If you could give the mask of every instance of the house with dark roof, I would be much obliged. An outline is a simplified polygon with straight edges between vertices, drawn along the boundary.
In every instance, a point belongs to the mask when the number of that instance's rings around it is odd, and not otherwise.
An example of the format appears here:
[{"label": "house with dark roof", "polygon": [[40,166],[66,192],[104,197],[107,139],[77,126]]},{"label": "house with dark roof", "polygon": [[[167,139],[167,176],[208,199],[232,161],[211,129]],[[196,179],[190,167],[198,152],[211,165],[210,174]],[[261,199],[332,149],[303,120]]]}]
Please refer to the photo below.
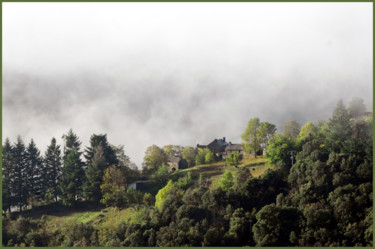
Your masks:
[{"label": "house with dark roof", "polygon": [[205,149],[203,148],[208,148],[214,154],[216,158],[221,159],[221,154],[225,152],[225,149],[228,144],[225,139],[225,137],[221,138],[223,139],[215,139],[210,143],[207,145],[201,145],[197,144],[196,149],[197,150],[200,148]]}]

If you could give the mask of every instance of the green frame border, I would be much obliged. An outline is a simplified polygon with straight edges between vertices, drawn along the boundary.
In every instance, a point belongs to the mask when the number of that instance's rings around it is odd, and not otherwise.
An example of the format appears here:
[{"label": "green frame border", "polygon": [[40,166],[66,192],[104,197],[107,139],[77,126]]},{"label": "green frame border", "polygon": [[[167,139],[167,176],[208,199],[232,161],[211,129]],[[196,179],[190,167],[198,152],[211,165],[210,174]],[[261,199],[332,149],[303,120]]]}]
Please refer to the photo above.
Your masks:
[{"label": "green frame border", "polygon": [[[196,0],[164,0],[160,1],[150,0],[142,0],[138,1],[130,0],[112,0],[108,1],[98,0],[81,0],[77,1],[71,0],[38,0],[34,1],[30,0],[20,0],[16,1],[8,0],[1,0],[0,11],[1,21],[0,19],[1,27],[1,31],[0,35],[1,45],[0,53],[1,57],[1,76],[0,83],[1,87],[0,90],[1,108],[0,123],[1,121],[0,139],[2,142],[2,98],[3,94],[2,89],[3,63],[2,50],[3,50],[2,43],[2,35],[3,37],[2,28],[2,15],[3,7],[2,3],[9,3],[28,2],[32,3],[43,2],[68,2],[72,3],[77,2],[103,2],[107,3],[112,2],[190,2],[194,3],[201,2],[219,3],[226,2],[256,2],[275,3],[273,2],[290,3],[318,2],[333,3],[331,2],[337,3],[341,2],[346,3],[351,2],[356,3],[369,2],[373,3],[372,7],[373,35],[373,52],[372,59],[373,69],[375,68],[373,62],[375,53],[374,52],[374,0],[362,0],[358,1],[350,0],[332,0],[328,1],[322,0],[307,0],[303,1],[297,0],[286,0],[288,1],[274,0],[259,1],[249,0],[236,0],[232,1],[224,0],[206,0],[202,1]],[[375,186],[373,181],[373,246],[374,246],[375,236],[374,213],[375,193],[374,195]],[[0,163],[2,166],[2,143],[1,141],[0,150]],[[374,83],[374,69],[372,74],[373,80],[373,97],[375,92]],[[373,138],[373,160],[375,157],[374,139]],[[0,242],[1,240],[0,248],[3,248],[2,241],[2,232],[0,234]],[[2,177],[0,177],[0,190],[2,193]],[[286,248],[284,247],[255,247],[258,248]],[[0,195],[0,203],[2,206],[2,195]],[[129,247],[132,248],[150,248],[148,247]],[[189,248],[187,247],[168,247],[171,248]],[[373,180],[375,179],[375,172],[373,169]],[[2,222],[0,222],[0,230],[2,231]],[[223,247],[210,247],[215,249],[219,249]],[[373,111],[375,106],[374,103],[374,96],[373,99]],[[87,247],[90,248],[104,248],[102,247]],[[373,123],[373,132],[375,131],[375,127]],[[0,167],[1,176],[2,174],[2,167]],[[303,247],[306,248],[318,248],[316,247]],[[120,248],[118,247],[107,247],[110,248]],[[69,248],[67,247],[59,247],[62,248]],[[234,247],[226,247],[229,248],[236,248]],[[373,115],[374,118],[374,112]]]}]

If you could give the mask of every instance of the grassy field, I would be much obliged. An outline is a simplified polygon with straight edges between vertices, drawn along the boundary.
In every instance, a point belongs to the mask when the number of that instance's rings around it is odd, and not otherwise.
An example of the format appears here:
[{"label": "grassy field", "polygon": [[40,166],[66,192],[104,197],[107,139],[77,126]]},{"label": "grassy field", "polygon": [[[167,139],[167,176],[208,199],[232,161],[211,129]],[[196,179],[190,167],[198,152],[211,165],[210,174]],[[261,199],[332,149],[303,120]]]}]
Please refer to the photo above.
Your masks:
[{"label": "grassy field", "polygon": [[130,224],[140,224],[142,218],[146,216],[151,216],[145,208],[138,208],[130,207],[125,209],[121,209],[115,208],[109,207],[111,208],[106,208],[99,211],[77,212],[72,213],[68,215],[62,215],[58,213],[45,216],[45,218],[47,221],[46,225],[49,230],[53,231],[59,228],[63,227],[68,224],[75,223],[88,223],[92,224],[95,228],[100,229],[102,228],[113,229],[123,222]]}]

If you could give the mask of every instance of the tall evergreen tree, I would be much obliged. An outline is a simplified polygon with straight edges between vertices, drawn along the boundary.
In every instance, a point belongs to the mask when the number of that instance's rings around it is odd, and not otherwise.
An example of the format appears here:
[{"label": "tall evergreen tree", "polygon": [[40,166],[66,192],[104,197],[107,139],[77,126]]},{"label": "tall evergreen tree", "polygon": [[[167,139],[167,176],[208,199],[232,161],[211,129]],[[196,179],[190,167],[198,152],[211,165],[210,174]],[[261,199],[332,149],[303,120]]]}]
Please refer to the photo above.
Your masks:
[{"label": "tall evergreen tree", "polygon": [[61,175],[61,171],[62,163],[60,146],[56,144],[56,139],[52,137],[51,143],[47,148],[46,153],[45,151],[44,161],[43,176],[44,188],[41,193],[45,194],[46,193],[48,189],[52,189],[54,194],[55,200],[57,203],[58,187],[58,182]]},{"label": "tall evergreen tree", "polygon": [[74,133],[72,129],[70,129],[68,133],[63,135],[62,137],[64,141],[64,154],[63,158],[65,159],[71,151],[75,151],[76,152],[80,155],[82,154],[82,152],[80,152],[81,141],[80,143],[78,136],[75,134]]},{"label": "tall evergreen tree", "polygon": [[74,204],[76,197],[81,191],[82,179],[82,175],[83,171],[79,153],[73,150],[64,158],[64,166],[62,169],[62,175],[58,186],[61,194],[61,198],[64,205],[68,206],[72,206]]},{"label": "tall evergreen tree", "polygon": [[81,194],[82,190],[82,185],[84,174],[83,166],[84,165],[80,158],[81,154],[80,149],[81,142],[79,140],[77,135],[73,133],[71,128],[68,133],[62,137],[65,143],[64,146],[64,152],[63,161],[64,165],[62,169],[62,174],[61,178],[59,185],[59,189],[61,193],[61,198],[64,205],[70,206],[74,204],[75,198],[77,195]]},{"label": "tall evergreen tree", "polygon": [[22,208],[27,204],[27,191],[25,183],[26,183],[26,166],[27,162],[26,151],[24,143],[19,136],[16,143],[13,147],[13,154],[14,163],[13,165],[11,187],[11,191],[14,195],[14,202],[19,208],[22,212]]},{"label": "tall evergreen tree", "polygon": [[2,202],[3,206],[2,207],[3,211],[7,210],[11,213],[11,207],[13,203],[12,202],[11,181],[13,177],[13,162],[12,149],[13,149],[8,138],[6,138],[5,142],[2,149],[2,184],[3,182],[2,189]]},{"label": "tall evergreen tree", "polygon": [[87,147],[85,151],[85,155],[87,167],[85,174],[85,180],[83,188],[83,193],[86,198],[97,202],[98,204],[102,196],[100,186],[102,183],[105,168],[106,169],[111,165],[117,165],[119,162],[114,149],[108,143],[106,134],[93,134],[90,138],[90,147]]},{"label": "tall evergreen tree", "polygon": [[328,147],[335,152],[340,153],[344,153],[346,146],[346,140],[349,139],[351,131],[350,124],[350,115],[348,111],[341,100],[337,104],[334,110],[331,118],[328,123],[328,127],[326,137]]},{"label": "tall evergreen tree", "polygon": [[86,199],[89,199],[95,201],[99,203],[99,202],[102,197],[100,186],[102,185],[102,181],[104,173],[104,171],[107,167],[107,162],[104,156],[103,146],[99,145],[98,144],[95,151],[94,156],[90,162],[85,173],[86,177],[86,179],[83,188],[83,192]]},{"label": "tall evergreen tree", "polygon": [[42,172],[42,159],[40,155],[40,152],[33,140],[32,138],[26,150],[26,158],[25,181],[26,193],[26,198],[34,196],[38,193],[40,193],[40,191],[43,185],[41,176]]},{"label": "tall evergreen tree", "polygon": [[103,156],[106,162],[107,166],[114,164],[118,164],[118,160],[116,154],[114,150],[109,144],[107,140],[107,136],[106,134],[102,134],[96,135],[98,134],[93,134],[90,138],[90,147],[86,148],[84,156],[86,160],[87,165],[90,165],[94,157],[94,155],[98,146],[102,146]]}]

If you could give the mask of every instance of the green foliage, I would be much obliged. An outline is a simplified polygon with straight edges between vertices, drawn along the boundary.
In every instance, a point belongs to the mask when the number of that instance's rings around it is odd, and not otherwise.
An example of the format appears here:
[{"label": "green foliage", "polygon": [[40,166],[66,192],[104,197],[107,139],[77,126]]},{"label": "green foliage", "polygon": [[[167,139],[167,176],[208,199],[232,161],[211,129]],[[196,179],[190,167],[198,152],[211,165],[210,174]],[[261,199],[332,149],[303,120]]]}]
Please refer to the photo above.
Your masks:
[{"label": "green foliage", "polygon": [[191,172],[188,172],[188,174],[186,176],[182,177],[179,178],[176,184],[177,187],[181,189],[185,189],[184,190],[190,187],[193,183],[192,179],[191,178]]},{"label": "green foliage", "polygon": [[155,197],[154,197],[149,193],[145,193],[143,197],[143,203],[149,206],[150,206],[154,205],[155,201]]},{"label": "green foliage", "polygon": [[44,190],[44,183],[42,177],[43,172],[42,159],[40,155],[40,152],[33,140],[32,138],[31,141],[26,149],[26,153],[25,182],[25,192],[27,200],[30,196],[35,196],[38,191]]},{"label": "green foliage", "polygon": [[237,152],[232,152],[234,153],[229,154],[229,156],[227,157],[225,161],[228,166],[233,166],[237,167],[242,158],[242,155]]},{"label": "green foliage", "polygon": [[11,197],[13,185],[12,187],[12,181],[15,179],[12,179],[13,171],[13,162],[12,147],[8,138],[6,138],[3,146],[2,147],[2,185],[3,183],[2,190],[2,202],[3,206],[2,207],[3,211],[10,210],[11,205],[14,205],[14,201]]},{"label": "green foliage", "polygon": [[318,134],[319,130],[317,126],[310,122],[307,122],[301,129],[298,136],[298,140],[300,141],[304,141],[308,139],[310,139],[314,137]]},{"label": "green foliage", "polygon": [[82,163],[80,159],[80,154],[73,150],[71,150],[64,160],[64,166],[62,169],[62,175],[58,186],[61,194],[61,199],[63,204],[67,206],[71,206],[74,204],[76,196],[81,193],[81,189],[83,174]]},{"label": "green foliage", "polygon": [[158,194],[156,196],[155,207],[160,211],[162,208],[165,200],[168,195],[172,190],[174,188],[174,184],[173,184],[172,180],[169,180],[166,186],[159,190]]},{"label": "green foliage", "polygon": [[[207,148],[198,148],[197,154],[195,158],[195,164],[198,165],[204,164],[207,163],[211,163],[211,160],[212,162],[214,156],[212,152]],[[206,160],[207,158],[207,162]]]},{"label": "green foliage", "polygon": [[193,147],[189,146],[185,146],[181,153],[182,157],[182,158],[186,160],[188,164],[188,167],[191,167],[195,165],[196,150]]},{"label": "green foliage", "polygon": [[241,137],[243,141],[243,149],[246,154],[254,153],[255,156],[257,152],[261,149],[259,136],[258,131],[260,124],[259,118],[253,118],[248,121],[248,123],[247,127]]},{"label": "green foliage", "polygon": [[178,145],[167,145],[163,146],[162,150],[164,151],[165,155],[170,156],[181,156],[184,149],[182,146]]},{"label": "green foliage", "polygon": [[170,177],[169,168],[166,164],[162,163],[162,164],[155,172],[152,177],[152,178],[160,187],[165,185],[169,178]]},{"label": "green foliage", "polygon": [[295,140],[289,137],[282,136],[278,135],[275,135],[275,139],[270,141],[266,151],[265,158],[269,160],[268,161],[269,164],[280,164],[282,163],[286,165],[291,165],[291,155],[287,152],[294,151],[298,151],[298,148],[296,143]]},{"label": "green foliage", "polygon": [[214,162],[215,160],[215,158],[213,152],[209,151],[211,152],[206,153],[205,158],[205,164],[209,164]]},{"label": "green foliage", "polygon": [[273,204],[263,207],[256,215],[257,222],[253,225],[254,239],[258,246],[282,246],[291,245],[291,242],[289,240],[291,233],[294,232],[294,236],[298,236],[299,232],[299,228],[300,214],[296,208],[290,207],[278,207]]},{"label": "green foliage", "polygon": [[148,147],[145,153],[144,160],[145,170],[151,172],[151,173],[156,171],[163,163],[167,163],[167,156],[163,150],[164,149],[162,149],[155,145],[151,145],[153,146]]},{"label": "green foliage", "polygon": [[219,186],[220,186],[222,190],[227,191],[234,185],[234,181],[233,176],[231,172],[232,171],[225,171],[222,178],[219,182]]},{"label": "green foliage", "polygon": [[99,144],[95,150],[94,156],[91,160],[85,172],[85,177],[86,175],[85,181],[83,187],[83,193],[84,197],[88,200],[93,200],[91,201],[99,202],[102,197],[100,186],[102,185],[103,179],[104,171],[107,167],[107,163],[104,154],[103,147]]},{"label": "green foliage", "polygon": [[258,134],[260,144],[263,149],[265,149],[267,146],[270,140],[272,140],[276,132],[276,126],[273,124],[266,122],[262,122],[259,126],[257,132],[257,136]]},{"label": "green foliage", "polygon": [[300,126],[296,120],[289,120],[284,124],[283,129],[282,135],[289,138],[296,139],[298,136],[300,132]]},{"label": "green foliage", "polygon": [[103,198],[99,201],[107,206],[114,206],[121,207],[125,205],[126,201],[126,178],[120,168],[114,165],[112,165],[104,171],[103,181],[102,179],[103,184],[100,187]]},{"label": "green foliage", "polygon": [[58,182],[59,182],[62,171],[61,166],[62,168],[62,162],[60,146],[56,144],[56,139],[52,137],[51,143],[47,148],[45,155],[43,159],[44,164],[43,171],[43,188],[42,193],[45,193],[52,190],[53,196],[55,200],[55,202],[57,202],[58,190]]}]

